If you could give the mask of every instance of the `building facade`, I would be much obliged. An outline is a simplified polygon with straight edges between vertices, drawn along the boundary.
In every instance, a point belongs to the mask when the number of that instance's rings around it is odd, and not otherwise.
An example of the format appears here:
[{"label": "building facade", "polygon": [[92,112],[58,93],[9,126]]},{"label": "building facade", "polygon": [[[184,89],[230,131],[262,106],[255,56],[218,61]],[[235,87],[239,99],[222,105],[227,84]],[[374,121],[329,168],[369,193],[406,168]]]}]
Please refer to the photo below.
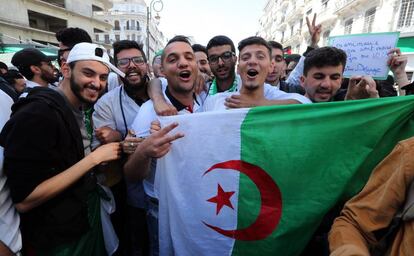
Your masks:
[{"label": "building facade", "polygon": [[[166,40],[162,32],[158,28],[157,14],[153,11],[149,23],[149,27],[147,27],[147,20],[148,10],[147,5],[144,0],[111,0],[113,7],[108,11],[95,12],[95,16],[100,18],[100,19],[113,25],[113,29],[107,32],[101,32],[95,33],[95,40],[102,43],[111,44],[120,40],[131,40],[136,41],[144,46],[144,53],[150,52],[148,58],[151,61],[157,51],[163,49]],[[148,37],[149,35],[149,50],[147,47]],[[148,28],[150,32],[146,32]]]},{"label": "building facade", "polygon": [[[303,53],[310,41],[310,38],[306,23],[306,16],[312,21],[313,15],[317,13],[317,24],[322,24],[323,31],[319,45],[323,46],[327,45],[329,36],[378,32],[383,32],[400,31],[400,40],[399,45],[407,45],[414,37],[414,0],[268,0],[264,9],[260,22],[261,27],[258,34],[268,40],[274,40],[282,43],[284,47],[290,47],[293,53]],[[409,63],[407,70],[412,73],[414,70],[414,44],[412,48],[408,47],[404,47],[403,51],[409,58]]]},{"label": "building facade", "polygon": [[2,43],[7,44],[16,44],[21,43],[39,45],[57,45],[55,34],[58,30],[68,27],[79,27],[85,30],[92,36],[97,32],[103,32],[112,30],[112,25],[99,19],[94,16],[94,12],[107,10],[112,7],[112,3],[108,0],[11,0],[0,0],[2,8],[0,8],[0,38]]}]

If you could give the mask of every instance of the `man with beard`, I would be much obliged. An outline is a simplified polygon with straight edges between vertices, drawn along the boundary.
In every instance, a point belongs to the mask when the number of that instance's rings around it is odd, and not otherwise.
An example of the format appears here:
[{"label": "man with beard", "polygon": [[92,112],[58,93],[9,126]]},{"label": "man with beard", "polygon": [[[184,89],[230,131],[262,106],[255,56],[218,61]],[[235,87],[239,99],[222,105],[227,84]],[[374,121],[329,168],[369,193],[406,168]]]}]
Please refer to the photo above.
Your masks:
[{"label": "man with beard", "polygon": [[110,63],[105,49],[95,44],[82,43],[75,46],[70,53],[62,71],[64,78],[59,88],[54,89],[39,87],[32,89],[28,96],[14,105],[12,116],[0,133],[0,145],[4,147],[4,170],[7,176],[11,197],[21,215],[21,227],[24,240],[23,255],[100,255],[111,254],[115,249],[107,243],[109,238],[114,245],[116,238],[108,232],[103,232],[103,228],[112,228],[103,224],[105,215],[101,214],[101,196],[103,191],[97,185],[93,168],[101,163],[118,159],[120,154],[120,143],[110,143],[90,152],[88,142],[83,137],[86,133],[81,108],[84,103],[92,103],[96,101],[100,92],[105,89],[110,67],[120,74],[123,74]]},{"label": "man with beard", "polygon": [[[208,59],[211,70],[214,76],[213,82],[207,84],[207,96],[203,96],[201,97],[203,101],[207,98],[216,94],[226,92],[230,93],[240,91],[242,85],[242,81],[239,75],[236,75],[236,64],[237,58],[235,52],[235,47],[233,41],[225,35],[219,35],[214,37],[208,42],[207,47]],[[310,101],[301,95],[294,93],[286,93],[268,84],[264,84],[264,98],[261,100],[252,100],[242,94],[232,94],[226,99],[225,106],[229,108],[254,107],[255,106],[291,104],[306,103]],[[155,107],[161,116],[164,114],[161,110],[169,109],[165,113],[174,113],[174,111],[169,111],[171,108],[163,99],[160,95],[159,89],[160,85],[149,88],[151,91],[151,97],[155,103]]]},{"label": "man with beard", "polygon": [[19,51],[14,54],[11,61],[14,66],[17,67],[21,74],[27,79],[26,84],[26,88],[21,96],[21,97],[25,97],[29,91],[38,86],[43,87],[50,87],[52,83],[58,82],[58,78],[54,70],[54,65],[50,62],[56,58],[47,56],[40,51],[34,48],[26,48]]},{"label": "man with beard", "polygon": [[[93,121],[95,132],[93,140],[93,147],[113,142],[118,142],[123,140],[124,152],[128,154],[133,152],[140,139],[135,137],[127,136],[130,128],[143,103],[149,99],[147,92],[148,76],[148,66],[145,54],[141,47],[137,42],[128,40],[122,40],[113,44],[115,62],[118,68],[125,73],[125,77],[121,77],[123,84],[110,91],[101,97],[94,106]],[[115,200],[117,204],[117,209],[112,218],[113,223],[120,238],[120,251],[124,251],[125,255],[144,255],[146,250],[147,241],[146,229],[144,193],[142,182],[128,183],[126,189],[124,180],[122,180],[111,188],[115,196]],[[119,175],[123,175],[121,169],[119,168]]]},{"label": "man with beard", "polygon": [[[151,255],[158,255],[158,200],[154,192],[154,183],[156,162],[156,158],[162,157],[168,152],[171,142],[176,139],[182,137],[182,134],[170,135],[168,134],[177,124],[170,125],[150,135],[151,123],[157,120],[157,117],[152,100],[148,100],[142,107],[134,121],[132,127],[138,136],[147,137],[137,147],[124,166],[124,171],[127,178],[133,181],[144,179],[144,186],[148,210],[147,219],[149,225],[149,229],[151,249]],[[165,100],[174,106],[177,110],[179,114],[190,114],[201,110],[200,102],[194,93],[194,87],[198,74],[198,68],[195,55],[187,38],[183,36],[176,36],[168,42],[162,55],[162,69],[168,84],[164,92]]]}]

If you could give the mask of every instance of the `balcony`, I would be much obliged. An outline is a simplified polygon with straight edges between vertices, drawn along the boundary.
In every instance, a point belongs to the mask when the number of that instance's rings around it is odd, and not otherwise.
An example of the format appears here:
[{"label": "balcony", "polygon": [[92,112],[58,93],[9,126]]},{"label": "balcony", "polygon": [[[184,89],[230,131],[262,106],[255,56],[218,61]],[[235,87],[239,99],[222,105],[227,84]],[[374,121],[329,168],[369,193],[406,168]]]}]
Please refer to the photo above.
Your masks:
[{"label": "balcony", "polygon": [[280,7],[281,9],[286,8],[289,4],[289,0],[283,0],[285,1],[281,1],[281,6]]},{"label": "balcony", "polygon": [[287,13],[286,16],[286,21],[290,23],[295,23],[292,21],[297,21],[303,18],[304,12],[304,7],[303,5],[299,6],[297,4],[296,8],[294,8]]},{"label": "balcony", "polygon": [[60,30],[67,27],[67,21],[62,19],[40,13],[34,11],[28,10],[29,24],[30,27],[32,28],[41,30],[55,33]]},{"label": "balcony", "polygon": [[278,31],[285,31],[288,25],[286,22],[284,22],[280,24],[276,29]]},{"label": "balcony", "polygon": [[397,32],[398,30],[402,35],[402,33],[406,34],[404,33],[410,34],[414,34],[414,25],[413,23],[410,25],[402,26],[397,28]]},{"label": "balcony", "polygon": [[302,36],[301,35],[300,31],[296,31],[293,35],[288,38],[285,39],[283,43],[285,45],[296,45],[301,43]]},{"label": "balcony", "polygon": [[124,26],[124,30],[129,31],[141,31],[141,28],[136,26]]},{"label": "balcony", "polygon": [[65,4],[64,0],[42,0],[40,1],[45,2],[59,7],[64,8],[65,8]]},{"label": "balcony", "polygon": [[328,10],[324,10],[319,13],[318,14],[318,23],[322,25],[324,29],[331,28],[334,26],[338,18],[338,16],[334,14],[332,14],[332,12],[327,9]]},{"label": "balcony", "polygon": [[[345,13],[350,12],[355,13],[355,11],[359,11],[361,9],[362,11],[363,7],[362,8],[361,4],[370,2],[370,0],[337,0],[335,3],[335,5],[334,12],[339,15]],[[354,10],[351,9],[355,8],[354,9]]]}]

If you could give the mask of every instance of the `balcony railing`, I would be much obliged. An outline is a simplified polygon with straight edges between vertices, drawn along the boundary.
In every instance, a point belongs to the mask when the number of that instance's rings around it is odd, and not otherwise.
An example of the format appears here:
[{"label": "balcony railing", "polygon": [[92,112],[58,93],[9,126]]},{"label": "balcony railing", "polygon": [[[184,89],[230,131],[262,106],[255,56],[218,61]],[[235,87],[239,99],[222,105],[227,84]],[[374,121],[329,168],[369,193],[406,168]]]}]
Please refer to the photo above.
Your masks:
[{"label": "balcony railing", "polygon": [[139,31],[141,30],[141,28],[137,26],[132,26],[126,27],[128,26],[124,26],[124,30],[128,30]]},{"label": "balcony railing", "polygon": [[352,4],[350,3],[357,1],[355,0],[337,0],[335,3],[336,11],[340,10],[341,9],[349,4]]},{"label": "balcony railing", "polygon": [[45,2],[59,7],[64,8],[65,8],[65,5],[64,0],[42,0],[40,1]]},{"label": "balcony railing", "polygon": [[413,23],[410,25],[408,25],[397,27],[397,30],[402,33],[413,32],[414,30],[414,25]]}]

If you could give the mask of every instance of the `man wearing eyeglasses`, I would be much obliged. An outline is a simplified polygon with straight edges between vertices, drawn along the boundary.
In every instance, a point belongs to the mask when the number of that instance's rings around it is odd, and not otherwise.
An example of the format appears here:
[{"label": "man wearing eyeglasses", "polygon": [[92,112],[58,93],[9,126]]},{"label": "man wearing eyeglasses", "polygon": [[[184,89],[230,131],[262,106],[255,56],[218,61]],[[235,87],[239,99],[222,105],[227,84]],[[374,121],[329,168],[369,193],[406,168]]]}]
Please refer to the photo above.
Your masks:
[{"label": "man wearing eyeglasses", "polygon": [[34,48],[26,48],[19,51],[14,54],[11,61],[14,66],[18,68],[21,74],[27,79],[26,83],[26,87],[23,93],[20,97],[25,97],[32,88],[37,87],[50,87],[52,83],[57,82],[58,79],[54,71],[54,65],[50,62],[56,58],[49,56]]},{"label": "man wearing eyeglasses", "polygon": [[[240,91],[242,84],[240,76],[236,74],[236,64],[237,58],[235,52],[235,46],[231,39],[226,36],[220,35],[212,38],[207,45],[208,60],[210,65],[211,71],[215,78],[208,86],[208,96],[212,96],[218,93],[226,92],[231,93]],[[293,93],[286,94],[286,93],[268,84],[264,84],[264,97],[262,101],[252,101],[240,94],[233,94],[228,98],[226,99],[225,106],[231,108],[251,107],[263,105],[293,104],[304,103],[308,103],[308,99],[306,99],[300,95]],[[154,102],[154,106],[156,110],[168,108],[167,104],[160,95],[159,89],[154,90],[155,86],[149,89],[153,90],[151,97],[156,99]],[[157,114],[163,115],[162,111]],[[165,113],[170,113],[174,111],[169,111]]]},{"label": "man wearing eyeglasses", "polygon": [[92,43],[92,40],[88,33],[84,30],[80,28],[74,27],[68,27],[70,28],[65,28],[60,30],[55,34],[56,38],[59,43],[58,58],[57,60],[60,67],[66,62],[68,56],[70,51],[74,46],[75,45],[79,43],[84,42]]},{"label": "man wearing eyeglasses", "polygon": [[207,47],[208,58],[211,70],[215,77],[215,78],[209,87],[209,95],[213,95],[217,93],[228,91],[228,92],[232,92],[237,91],[237,86],[238,86],[236,78],[235,67],[237,59],[235,52],[235,48],[233,43],[229,37],[223,36],[215,36],[208,42]]},{"label": "man wearing eyeglasses", "polygon": [[[114,88],[102,96],[94,106],[95,110],[92,117],[95,133],[94,133],[92,146],[95,147],[112,142],[123,141],[123,145],[124,153],[131,154],[141,139],[127,136],[130,128],[143,103],[149,99],[147,92],[148,74],[149,69],[146,57],[142,48],[137,42],[128,40],[122,40],[113,44],[115,62],[118,69],[125,73],[125,78],[121,77],[122,85]],[[112,219],[120,240],[119,252],[125,255],[145,255],[146,251],[147,239],[144,196],[144,192],[142,182],[130,183],[125,184],[122,178],[122,173],[121,168],[118,168],[118,174],[119,178],[115,181],[108,180],[107,184],[112,185],[112,190],[115,196],[115,200],[117,205],[117,209]],[[127,232],[123,232],[126,228]]]},{"label": "man wearing eyeglasses", "polygon": [[[212,72],[215,76],[215,78],[209,87],[208,92],[209,97],[218,93],[225,92],[233,93],[232,92],[240,91],[242,85],[242,81],[239,75],[236,75],[236,64],[237,58],[235,54],[235,47],[231,39],[223,35],[219,35],[212,38],[207,45],[208,58]],[[252,101],[248,99],[241,94],[234,94],[225,101],[225,106],[229,108],[252,107],[262,105],[293,104],[304,103],[308,103],[309,102],[298,94],[288,94],[268,84],[264,84],[264,99],[261,101]]]}]

